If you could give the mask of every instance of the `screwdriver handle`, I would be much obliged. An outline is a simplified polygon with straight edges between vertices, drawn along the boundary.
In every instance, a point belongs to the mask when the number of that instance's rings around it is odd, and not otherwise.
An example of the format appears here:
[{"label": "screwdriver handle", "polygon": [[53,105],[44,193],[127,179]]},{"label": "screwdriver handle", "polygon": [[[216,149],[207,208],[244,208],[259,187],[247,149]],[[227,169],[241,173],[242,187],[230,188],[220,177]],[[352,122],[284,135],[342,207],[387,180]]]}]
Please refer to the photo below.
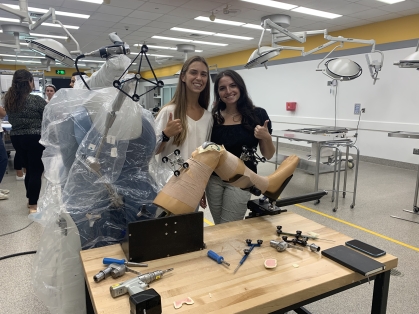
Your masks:
[{"label": "screwdriver handle", "polygon": [[125,264],[125,259],[122,259],[108,258],[107,257],[103,259],[103,264],[109,264],[114,263],[121,264]]},{"label": "screwdriver handle", "polygon": [[207,253],[207,256],[214,260],[219,264],[223,264],[227,266],[230,266],[230,264],[225,261],[224,262],[224,258],[213,251],[211,250],[210,249]]}]

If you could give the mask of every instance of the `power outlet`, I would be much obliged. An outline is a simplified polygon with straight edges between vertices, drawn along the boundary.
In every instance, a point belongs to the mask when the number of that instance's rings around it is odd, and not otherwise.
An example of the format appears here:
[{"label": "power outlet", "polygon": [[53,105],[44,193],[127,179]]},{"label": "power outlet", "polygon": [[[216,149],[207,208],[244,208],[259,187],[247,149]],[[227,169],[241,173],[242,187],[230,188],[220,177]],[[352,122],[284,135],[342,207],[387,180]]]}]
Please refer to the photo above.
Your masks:
[{"label": "power outlet", "polygon": [[419,149],[418,148],[414,148],[413,150],[413,154],[418,155],[419,155]]},{"label": "power outlet", "polygon": [[365,113],[365,108],[362,108],[361,111],[363,113]]},{"label": "power outlet", "polygon": [[356,115],[360,115],[361,111],[361,104],[355,104],[354,109],[354,114]]}]

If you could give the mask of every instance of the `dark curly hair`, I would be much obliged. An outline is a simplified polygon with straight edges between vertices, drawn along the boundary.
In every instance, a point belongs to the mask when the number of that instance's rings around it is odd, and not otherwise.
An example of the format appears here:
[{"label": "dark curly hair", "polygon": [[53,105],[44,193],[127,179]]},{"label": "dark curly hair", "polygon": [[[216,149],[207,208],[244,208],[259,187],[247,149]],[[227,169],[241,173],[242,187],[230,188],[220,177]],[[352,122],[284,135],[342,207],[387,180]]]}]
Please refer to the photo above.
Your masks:
[{"label": "dark curly hair", "polygon": [[228,69],[219,73],[216,77],[214,83],[214,93],[215,103],[212,110],[213,115],[218,124],[224,124],[224,119],[220,112],[226,109],[226,105],[220,98],[218,90],[219,86],[219,82],[221,78],[225,76],[229,76],[234,82],[240,90],[240,96],[237,103],[237,111],[241,114],[242,118],[242,123],[245,128],[249,130],[253,130],[256,125],[260,124],[258,117],[254,114],[255,107],[252,101],[248,95],[247,89],[243,79],[237,72],[233,70]]},{"label": "dark curly hair", "polygon": [[9,89],[6,93],[4,97],[4,107],[7,112],[16,113],[22,111],[25,105],[26,100],[28,96],[32,91],[32,88],[30,84],[33,80],[33,75],[28,71],[24,69],[19,69],[14,73],[11,87]]}]

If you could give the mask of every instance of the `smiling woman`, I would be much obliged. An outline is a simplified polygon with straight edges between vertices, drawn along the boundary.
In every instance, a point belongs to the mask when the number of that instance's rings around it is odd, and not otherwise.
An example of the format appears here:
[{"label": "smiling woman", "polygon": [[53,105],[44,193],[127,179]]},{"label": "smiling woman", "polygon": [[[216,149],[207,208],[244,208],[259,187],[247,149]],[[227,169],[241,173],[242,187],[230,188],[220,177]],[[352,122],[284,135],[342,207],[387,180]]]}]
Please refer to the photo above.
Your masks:
[{"label": "smiling woman", "polygon": [[[241,76],[236,72],[232,70],[225,70],[216,77],[214,84],[214,97],[216,100],[213,110],[214,120],[214,125],[210,141],[223,146],[228,151],[240,159],[244,145],[248,149],[256,149],[259,145],[262,155],[267,159],[272,158],[275,150],[271,137],[272,127],[269,117],[263,108],[255,107],[248,95],[246,86]],[[214,173],[210,178],[206,189],[206,193],[211,213],[216,224],[243,219],[247,209],[247,203],[250,198],[250,192],[231,186]],[[254,160],[248,160],[244,162],[246,166],[257,174],[257,168]]]},{"label": "smiling woman", "polygon": [[[161,161],[163,157],[173,153],[177,148],[183,160],[187,160],[193,151],[203,143],[209,139],[211,133],[213,122],[211,113],[207,110],[209,105],[210,88],[209,79],[209,68],[205,59],[199,56],[195,56],[188,59],[183,65],[180,73],[176,91],[170,102],[163,107],[156,118],[156,129],[158,141],[156,154],[158,154],[158,160]],[[202,207],[206,207],[205,196],[201,204]]]}]

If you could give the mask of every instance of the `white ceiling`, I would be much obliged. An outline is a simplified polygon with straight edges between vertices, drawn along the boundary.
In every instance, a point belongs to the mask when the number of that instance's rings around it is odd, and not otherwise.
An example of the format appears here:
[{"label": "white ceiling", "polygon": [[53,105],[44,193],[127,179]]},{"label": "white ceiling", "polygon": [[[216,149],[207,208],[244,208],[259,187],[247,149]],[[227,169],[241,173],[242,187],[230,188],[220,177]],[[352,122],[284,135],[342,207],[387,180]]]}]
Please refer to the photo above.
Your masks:
[{"label": "white ceiling", "polygon": [[[108,37],[109,32],[116,31],[120,37],[130,45],[133,52],[140,52],[133,44],[144,43],[154,45],[175,47],[179,42],[150,38],[154,35],[186,39],[190,39],[229,44],[225,47],[195,44],[196,48],[204,51],[200,54],[206,58],[244,50],[256,47],[262,31],[254,29],[194,20],[198,16],[210,16],[212,11],[220,19],[237,21],[254,24],[259,24],[262,16],[279,13],[291,15],[291,25],[288,29],[292,31],[298,31],[320,29],[326,29],[330,32],[419,13],[419,0],[408,0],[391,5],[375,0],[283,0],[282,2],[343,15],[335,19],[328,19],[241,1],[212,0],[111,0],[110,5],[100,4],[95,4],[73,0],[28,0],[30,7],[46,9],[53,7],[58,11],[64,11],[91,15],[89,19],[84,19],[62,16],[57,16],[58,20],[64,24],[80,26],[78,30],[68,29],[79,43],[83,52],[88,52],[110,44]],[[192,37],[187,33],[169,30],[176,27],[252,37],[252,40],[242,40],[204,35],[197,37]],[[175,57],[160,64],[154,62],[154,57],[150,57],[154,69],[178,63],[183,59],[183,53],[172,50],[150,49],[149,53],[168,55]],[[65,36],[64,30],[58,28],[42,26],[37,29],[36,33],[59,35]],[[13,38],[5,34],[0,34],[0,42],[7,43],[13,43]],[[223,8],[228,4],[233,9],[238,9],[238,13],[223,14]],[[69,50],[76,50],[75,44],[58,38]],[[0,47],[0,53],[14,54],[13,49]],[[11,14],[0,10],[0,17],[17,18]],[[13,4],[19,4],[16,0],[0,0],[0,3]],[[264,40],[268,44],[270,40],[268,33]],[[19,54],[32,54],[24,51]]]}]

